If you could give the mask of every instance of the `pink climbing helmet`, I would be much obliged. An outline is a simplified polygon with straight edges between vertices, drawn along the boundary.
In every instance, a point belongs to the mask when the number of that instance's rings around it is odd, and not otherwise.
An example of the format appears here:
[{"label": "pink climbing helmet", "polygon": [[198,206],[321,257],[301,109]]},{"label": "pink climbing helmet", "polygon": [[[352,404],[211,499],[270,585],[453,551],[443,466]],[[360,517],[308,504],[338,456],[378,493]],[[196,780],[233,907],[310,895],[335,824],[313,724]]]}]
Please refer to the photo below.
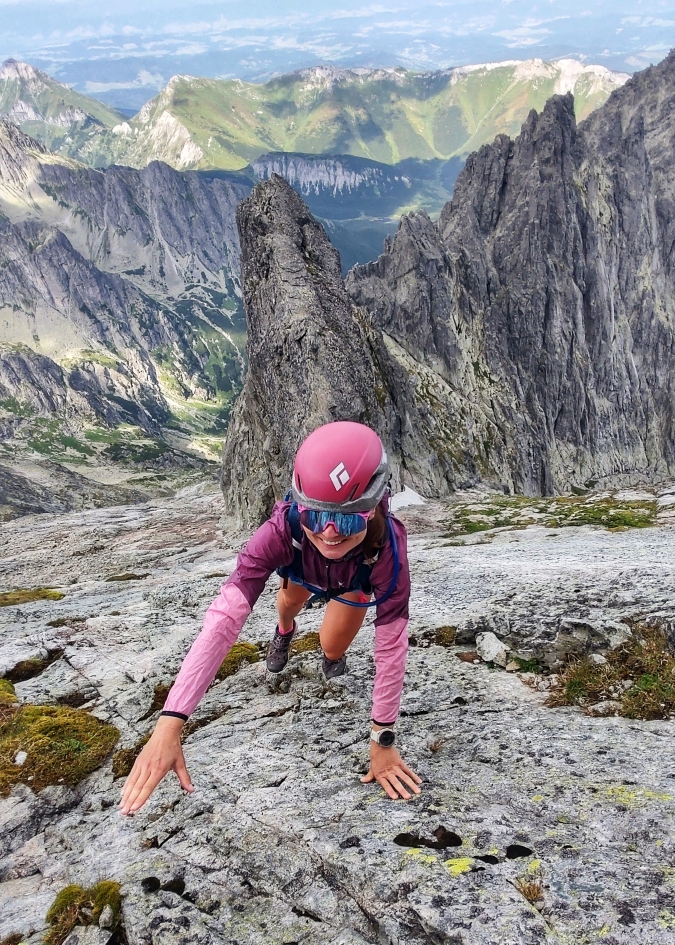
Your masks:
[{"label": "pink climbing helmet", "polygon": [[296,455],[293,474],[292,497],[299,505],[318,511],[339,511],[346,514],[370,511],[378,505],[387,488],[389,477],[387,454],[377,433],[366,425],[350,421],[339,421],[326,424],[313,431],[302,443]]}]

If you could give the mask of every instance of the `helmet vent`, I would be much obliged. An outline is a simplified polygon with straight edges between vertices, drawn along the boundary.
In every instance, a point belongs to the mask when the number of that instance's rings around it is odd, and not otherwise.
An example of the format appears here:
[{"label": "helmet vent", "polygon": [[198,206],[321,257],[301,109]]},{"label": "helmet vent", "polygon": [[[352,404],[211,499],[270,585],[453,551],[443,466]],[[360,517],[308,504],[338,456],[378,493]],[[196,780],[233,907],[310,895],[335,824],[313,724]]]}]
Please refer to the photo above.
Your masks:
[{"label": "helmet vent", "polygon": [[357,483],[353,488],[350,493],[348,498],[347,501],[351,501],[354,499],[359,487],[359,483]]}]

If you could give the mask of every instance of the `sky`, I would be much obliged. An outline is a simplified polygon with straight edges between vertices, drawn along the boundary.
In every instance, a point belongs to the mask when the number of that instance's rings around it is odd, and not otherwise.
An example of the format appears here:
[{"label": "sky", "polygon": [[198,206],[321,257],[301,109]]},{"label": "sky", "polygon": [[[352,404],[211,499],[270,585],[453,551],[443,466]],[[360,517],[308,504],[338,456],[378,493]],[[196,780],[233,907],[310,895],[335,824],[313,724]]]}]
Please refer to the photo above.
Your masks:
[{"label": "sky", "polygon": [[83,92],[134,111],[177,73],[261,81],[285,72],[322,63],[343,66],[403,66],[418,70],[440,69],[463,64],[538,57],[546,60],[569,56],[631,72],[661,60],[675,44],[675,0],[547,0],[543,2],[464,0],[301,0],[196,0],[192,3],[162,0],[0,0],[0,57],[25,60]]}]

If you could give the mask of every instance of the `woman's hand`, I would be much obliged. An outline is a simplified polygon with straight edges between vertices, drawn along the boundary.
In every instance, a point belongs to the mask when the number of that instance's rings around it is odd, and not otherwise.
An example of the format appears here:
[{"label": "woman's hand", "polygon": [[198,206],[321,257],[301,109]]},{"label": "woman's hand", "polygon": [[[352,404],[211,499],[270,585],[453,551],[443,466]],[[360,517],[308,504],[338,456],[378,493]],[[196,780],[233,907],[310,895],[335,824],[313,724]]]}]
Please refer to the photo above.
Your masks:
[{"label": "woman's hand", "polygon": [[410,799],[411,795],[406,789],[406,785],[416,794],[420,794],[421,778],[405,764],[395,746],[385,748],[371,741],[370,748],[370,769],[367,775],[360,779],[363,784],[377,781],[391,799],[395,800],[399,798]]},{"label": "woman's hand", "polygon": [[169,771],[173,770],[177,775],[182,788],[191,793],[194,789],[186,767],[180,740],[180,733],[183,723],[182,719],[161,715],[151,737],[140,753],[123,787],[120,805],[120,812],[125,815],[134,813],[140,809],[157,786]]}]

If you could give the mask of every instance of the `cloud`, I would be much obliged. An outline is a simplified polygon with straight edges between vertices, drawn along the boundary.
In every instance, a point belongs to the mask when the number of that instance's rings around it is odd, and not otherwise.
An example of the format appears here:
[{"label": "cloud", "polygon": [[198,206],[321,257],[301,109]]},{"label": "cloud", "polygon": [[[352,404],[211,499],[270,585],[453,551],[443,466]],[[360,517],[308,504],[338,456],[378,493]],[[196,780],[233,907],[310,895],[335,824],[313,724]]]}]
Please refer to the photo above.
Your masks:
[{"label": "cloud", "polygon": [[152,74],[146,70],[140,70],[135,80],[124,82],[110,82],[106,83],[86,81],[85,88],[87,93],[93,95],[114,90],[123,89],[146,88],[156,90],[162,89],[166,81],[164,77],[159,73]]},{"label": "cloud", "polygon": [[551,34],[551,30],[544,28],[536,28],[524,25],[514,29],[498,31],[493,34],[494,35],[507,40],[507,45],[510,48],[521,46],[535,45],[541,42],[547,36]]}]

